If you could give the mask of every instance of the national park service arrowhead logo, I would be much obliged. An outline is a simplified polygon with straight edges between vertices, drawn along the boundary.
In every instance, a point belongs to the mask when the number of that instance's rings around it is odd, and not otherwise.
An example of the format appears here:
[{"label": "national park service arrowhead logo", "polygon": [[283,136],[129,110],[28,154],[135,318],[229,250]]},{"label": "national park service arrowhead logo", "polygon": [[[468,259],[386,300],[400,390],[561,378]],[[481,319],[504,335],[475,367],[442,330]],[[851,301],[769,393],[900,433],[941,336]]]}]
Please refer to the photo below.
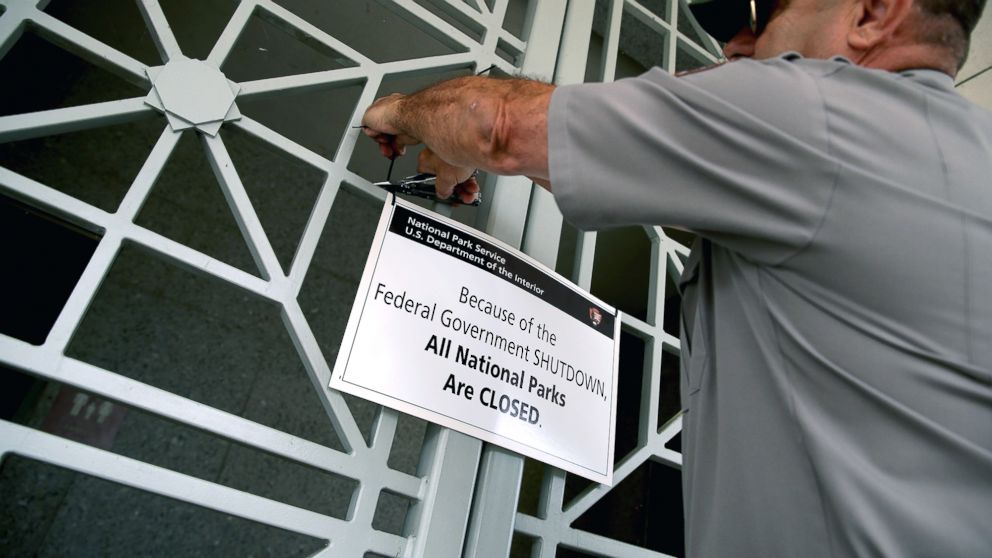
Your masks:
[{"label": "national park service arrowhead logo", "polygon": [[598,327],[602,320],[602,313],[598,308],[594,307],[590,307],[588,312],[590,321],[594,327]]}]

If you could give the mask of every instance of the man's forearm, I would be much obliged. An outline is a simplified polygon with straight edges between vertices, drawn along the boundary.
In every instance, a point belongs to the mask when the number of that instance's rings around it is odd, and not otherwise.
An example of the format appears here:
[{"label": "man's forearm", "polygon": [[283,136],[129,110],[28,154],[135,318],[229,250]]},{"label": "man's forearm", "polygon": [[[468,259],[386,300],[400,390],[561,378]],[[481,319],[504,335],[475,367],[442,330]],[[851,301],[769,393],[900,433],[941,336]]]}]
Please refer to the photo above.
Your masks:
[{"label": "man's forearm", "polygon": [[553,85],[522,79],[497,79],[472,76],[446,81],[411,95],[397,98],[385,118],[396,133],[422,141],[444,160],[452,164],[478,168],[500,174],[522,174],[539,178],[547,178],[547,112]]}]

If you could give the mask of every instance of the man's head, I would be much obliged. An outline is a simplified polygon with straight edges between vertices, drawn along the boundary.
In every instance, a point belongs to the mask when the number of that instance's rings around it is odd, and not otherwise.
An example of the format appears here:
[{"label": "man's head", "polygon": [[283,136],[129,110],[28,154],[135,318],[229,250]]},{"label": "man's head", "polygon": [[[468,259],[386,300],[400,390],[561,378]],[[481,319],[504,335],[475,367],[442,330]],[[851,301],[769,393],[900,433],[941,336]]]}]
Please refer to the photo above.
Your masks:
[{"label": "man's head", "polygon": [[729,58],[746,57],[767,58],[792,49],[812,58],[825,58],[836,55],[844,56],[861,65],[896,70],[912,67],[931,67],[952,74],[961,66],[967,53],[970,34],[979,19],[986,0],[695,0],[690,7],[703,27],[719,40],[726,42],[725,53]]}]

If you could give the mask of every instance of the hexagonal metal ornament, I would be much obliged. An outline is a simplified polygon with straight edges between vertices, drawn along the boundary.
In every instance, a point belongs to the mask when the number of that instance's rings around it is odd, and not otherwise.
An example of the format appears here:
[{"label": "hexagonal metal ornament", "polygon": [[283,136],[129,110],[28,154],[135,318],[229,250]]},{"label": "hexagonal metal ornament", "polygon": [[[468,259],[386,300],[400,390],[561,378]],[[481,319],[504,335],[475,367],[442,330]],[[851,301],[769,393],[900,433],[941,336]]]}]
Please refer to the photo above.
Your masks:
[{"label": "hexagonal metal ornament", "polygon": [[240,119],[241,115],[234,102],[241,86],[226,78],[220,70],[203,61],[177,57],[161,67],[147,69],[146,72],[152,82],[152,87],[144,102],[164,113],[168,119],[174,131],[178,131],[194,127],[211,136],[215,136],[223,122]]}]

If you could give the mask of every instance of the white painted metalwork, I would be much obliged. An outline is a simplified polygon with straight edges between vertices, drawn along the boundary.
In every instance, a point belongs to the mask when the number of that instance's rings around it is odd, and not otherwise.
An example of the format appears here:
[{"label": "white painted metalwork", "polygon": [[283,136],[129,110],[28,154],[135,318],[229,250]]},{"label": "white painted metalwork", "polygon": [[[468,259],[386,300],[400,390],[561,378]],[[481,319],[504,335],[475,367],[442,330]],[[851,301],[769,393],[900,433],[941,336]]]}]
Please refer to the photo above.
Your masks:
[{"label": "white painted metalwork", "polygon": [[[310,150],[238,111],[236,102],[286,92],[359,84],[364,88],[350,122],[357,122],[385,78],[456,69],[481,69],[492,65],[509,74],[552,75],[566,0],[534,2],[525,29],[542,29],[519,38],[502,27],[510,0],[463,2],[459,0],[379,0],[401,17],[458,53],[379,64],[272,0],[242,0],[204,62],[186,58],[157,0],[140,0],[139,7],[163,65],[150,67],[44,12],[45,0],[0,0],[0,56],[5,55],[28,27],[88,61],[148,91],[145,97],[0,117],[0,143],[136,121],[162,111],[170,119],[116,212],[106,211],[0,166],[0,192],[103,234],[98,246],[43,346],[36,346],[0,334],[0,362],[38,376],[73,386],[125,404],[309,466],[357,480],[359,485],[345,520],[316,513],[9,423],[0,421],[0,452],[14,453],[140,489],[329,541],[319,556],[363,556],[369,552],[390,556],[455,556],[461,554],[481,450],[480,442],[457,433],[430,426],[417,476],[403,473],[386,466],[399,418],[396,412],[383,409],[367,444],[341,395],[326,388],[331,369],[297,300],[320,237],[342,186],[381,201],[385,195],[347,167],[361,131],[346,128],[333,159]],[[175,264],[278,304],[287,331],[345,451],[335,450],[67,356],[67,347],[125,241]],[[183,133],[196,133],[261,276],[253,275],[136,224],[135,219]],[[218,129],[229,125],[326,174],[288,273],[282,269]],[[254,14],[260,13],[353,61],[353,67],[237,83],[231,82],[219,71]],[[505,238],[521,235],[529,193],[508,177],[490,184],[493,211],[484,226]],[[403,537],[374,530],[372,520],[382,490],[414,500]]]},{"label": "white painted metalwork", "polygon": [[241,115],[234,101],[240,89],[239,85],[229,80],[217,69],[204,62],[177,56],[160,68],[150,68],[145,71],[152,83],[152,88],[144,102],[165,114],[173,131],[179,131],[194,128],[212,137],[217,135],[223,122],[241,119]]}]

